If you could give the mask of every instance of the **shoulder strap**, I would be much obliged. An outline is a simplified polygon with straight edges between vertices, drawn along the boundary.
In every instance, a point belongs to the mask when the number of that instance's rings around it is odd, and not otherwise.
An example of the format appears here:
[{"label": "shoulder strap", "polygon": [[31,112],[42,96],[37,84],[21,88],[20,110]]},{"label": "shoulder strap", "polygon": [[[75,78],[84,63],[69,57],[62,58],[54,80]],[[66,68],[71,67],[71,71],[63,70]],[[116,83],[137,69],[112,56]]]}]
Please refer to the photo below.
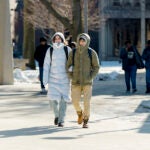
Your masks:
[{"label": "shoulder strap", "polygon": [[74,67],[74,61],[76,49],[73,49],[72,52],[72,64]]},{"label": "shoulder strap", "polygon": [[52,57],[53,51],[53,47],[50,47],[50,66],[52,63]]},{"label": "shoulder strap", "polygon": [[68,60],[68,50],[67,46],[64,46],[64,50],[66,55],[66,59]]},{"label": "shoulder strap", "polygon": [[92,65],[92,49],[90,48],[88,48],[88,53],[91,63],[91,67]]}]

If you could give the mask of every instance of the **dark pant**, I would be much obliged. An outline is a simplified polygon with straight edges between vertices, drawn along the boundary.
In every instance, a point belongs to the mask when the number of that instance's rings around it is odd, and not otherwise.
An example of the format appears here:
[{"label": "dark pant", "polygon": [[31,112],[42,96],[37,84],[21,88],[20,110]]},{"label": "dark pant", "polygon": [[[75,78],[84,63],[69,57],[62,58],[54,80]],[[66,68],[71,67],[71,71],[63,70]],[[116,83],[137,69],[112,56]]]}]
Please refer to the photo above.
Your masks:
[{"label": "dark pant", "polygon": [[147,69],[146,67],[146,86],[149,91],[150,89],[150,68]]},{"label": "dark pant", "polygon": [[130,79],[132,84],[132,89],[136,89],[136,75],[137,69],[136,65],[132,65],[134,66],[128,66],[126,70],[125,71],[125,79],[127,91],[130,91]]},{"label": "dark pant", "polygon": [[45,88],[44,84],[43,83],[43,67],[39,67],[39,76],[41,87],[41,89]]}]

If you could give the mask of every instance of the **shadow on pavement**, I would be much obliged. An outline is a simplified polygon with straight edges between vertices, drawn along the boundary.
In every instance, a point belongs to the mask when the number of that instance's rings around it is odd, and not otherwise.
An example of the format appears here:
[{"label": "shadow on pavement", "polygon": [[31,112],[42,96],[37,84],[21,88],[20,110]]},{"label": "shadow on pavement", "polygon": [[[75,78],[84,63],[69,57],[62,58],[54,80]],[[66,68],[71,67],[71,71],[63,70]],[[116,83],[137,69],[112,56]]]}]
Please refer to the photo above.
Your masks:
[{"label": "shadow on pavement", "polygon": [[[8,138],[20,136],[28,136],[43,135],[50,135],[57,132],[62,132],[70,130],[75,130],[80,128],[74,127],[67,127],[61,128],[53,126],[39,126],[39,127],[23,128],[19,129],[9,130],[0,131],[0,138]],[[64,138],[69,139],[74,137],[66,137],[68,136],[64,137]],[[50,138],[53,139],[53,137]],[[55,137],[54,138],[55,140]]]},{"label": "shadow on pavement", "polygon": [[[83,138],[86,136],[94,135],[99,134],[107,133],[122,132],[126,132],[139,129],[140,128],[132,128],[126,129],[112,130],[98,131],[98,130],[95,132],[89,132],[89,130],[80,128],[75,126],[69,127],[60,128],[56,126],[37,126],[39,127],[22,128],[21,129],[7,130],[0,131],[0,138],[9,138],[23,136],[31,136],[44,135],[49,136],[42,139],[53,140],[67,140]],[[61,132],[65,132],[66,134],[66,131],[71,131],[77,134],[75,134],[72,136],[62,133],[62,134],[66,136],[55,136],[55,133]],[[80,133],[79,130],[85,130],[87,131],[82,134],[78,134]],[[77,130],[78,130],[78,132],[74,131]]]},{"label": "shadow on pavement", "polygon": [[140,129],[139,132],[140,133],[150,134],[150,116],[149,114],[147,118],[144,122],[144,123]]},{"label": "shadow on pavement", "polygon": [[143,100],[141,104],[140,102],[140,104],[136,110],[134,111],[137,113],[148,113],[149,114],[143,124],[139,130],[139,134],[140,133],[150,134],[150,113],[149,115],[150,111],[150,100],[144,100],[144,102]]}]

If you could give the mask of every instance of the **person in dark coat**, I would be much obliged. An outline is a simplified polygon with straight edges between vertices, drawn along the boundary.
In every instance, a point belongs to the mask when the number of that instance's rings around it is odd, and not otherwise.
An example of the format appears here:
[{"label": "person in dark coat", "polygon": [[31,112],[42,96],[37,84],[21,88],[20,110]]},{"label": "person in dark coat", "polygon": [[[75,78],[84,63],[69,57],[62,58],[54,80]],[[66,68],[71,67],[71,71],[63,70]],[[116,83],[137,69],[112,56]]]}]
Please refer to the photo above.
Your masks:
[{"label": "person in dark coat", "polygon": [[150,40],[148,40],[147,43],[147,45],[143,52],[142,57],[145,61],[146,75],[146,92],[144,93],[150,93]]},{"label": "person in dark coat", "polygon": [[122,60],[122,69],[124,70],[125,74],[126,91],[127,94],[131,93],[130,92],[130,80],[132,84],[132,93],[135,93],[137,91],[136,86],[136,80],[137,68],[135,56],[135,52],[138,53],[137,49],[133,46],[132,46],[130,41],[126,41],[125,43],[125,47],[121,49],[120,56],[120,57]]},{"label": "person in dark coat", "polygon": [[35,60],[38,62],[39,68],[39,76],[41,87],[41,91],[42,89],[41,93],[45,93],[46,92],[45,87],[43,83],[43,69],[44,59],[47,51],[50,46],[47,44],[47,40],[43,37],[41,37],[40,40],[40,45],[37,46],[35,51],[34,56]]}]

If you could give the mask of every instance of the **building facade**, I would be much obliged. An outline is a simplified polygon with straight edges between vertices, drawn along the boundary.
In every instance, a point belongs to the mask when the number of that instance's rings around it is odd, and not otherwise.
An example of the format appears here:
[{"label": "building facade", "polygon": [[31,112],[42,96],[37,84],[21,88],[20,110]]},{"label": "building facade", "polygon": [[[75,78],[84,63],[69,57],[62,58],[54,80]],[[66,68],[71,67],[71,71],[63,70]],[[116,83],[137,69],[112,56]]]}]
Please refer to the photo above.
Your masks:
[{"label": "building facade", "polygon": [[[100,30],[100,49],[99,56],[106,60],[111,59],[117,59],[119,55],[119,49],[124,46],[124,41],[129,40],[138,48],[139,52],[142,52],[141,45],[141,1],[143,0],[100,0],[100,25],[101,23]],[[145,27],[146,35],[145,40],[146,40],[150,39],[150,0],[144,0],[145,6]]]}]

